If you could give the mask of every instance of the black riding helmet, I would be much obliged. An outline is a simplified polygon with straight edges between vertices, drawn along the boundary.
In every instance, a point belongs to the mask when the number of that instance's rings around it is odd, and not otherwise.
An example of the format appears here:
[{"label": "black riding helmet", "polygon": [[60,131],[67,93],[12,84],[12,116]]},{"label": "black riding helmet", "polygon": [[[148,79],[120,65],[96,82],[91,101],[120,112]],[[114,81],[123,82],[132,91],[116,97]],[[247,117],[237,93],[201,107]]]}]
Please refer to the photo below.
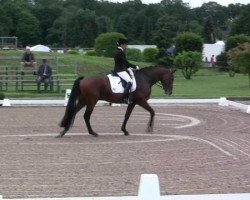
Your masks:
[{"label": "black riding helmet", "polygon": [[119,46],[123,44],[127,44],[127,40],[123,38],[119,38],[119,40],[117,42],[117,46]]}]

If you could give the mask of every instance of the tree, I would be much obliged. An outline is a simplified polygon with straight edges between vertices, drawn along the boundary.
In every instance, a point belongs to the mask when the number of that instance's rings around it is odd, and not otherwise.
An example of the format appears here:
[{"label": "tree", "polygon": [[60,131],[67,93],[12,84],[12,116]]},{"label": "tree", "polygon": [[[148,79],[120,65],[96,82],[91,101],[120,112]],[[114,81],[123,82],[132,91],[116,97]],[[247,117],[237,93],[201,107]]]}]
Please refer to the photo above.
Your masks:
[{"label": "tree", "polygon": [[16,35],[22,43],[24,47],[25,46],[31,44],[35,44],[39,42],[40,35],[39,22],[30,12],[26,11],[22,11],[19,16],[19,18],[17,22],[16,33]]},{"label": "tree", "polygon": [[235,48],[231,49],[228,53],[230,60],[230,66],[231,64],[233,68],[236,68],[240,70],[240,72],[247,74],[248,74],[249,80],[249,88],[250,86],[250,43],[245,43],[241,44]]},{"label": "tree", "polygon": [[245,9],[241,12],[238,18],[237,17],[233,24],[231,28],[231,30],[230,35],[241,34],[250,35],[250,5],[248,4]]},{"label": "tree", "polygon": [[176,66],[182,70],[182,73],[185,78],[189,80],[192,76],[194,74],[201,68],[202,64],[202,55],[200,52],[192,51],[183,51],[183,52],[178,54],[175,58],[175,60],[174,62]]},{"label": "tree", "polygon": [[121,33],[115,32],[108,32],[110,33],[105,33],[101,34],[95,39],[95,43],[94,48],[97,54],[97,55],[102,56],[109,57],[113,57],[114,52],[117,45],[116,44],[119,38],[124,38],[125,40],[125,36]]},{"label": "tree", "polygon": [[250,36],[245,35],[241,34],[240,35],[236,35],[228,37],[225,45],[225,50],[228,51],[233,48],[237,47],[238,45],[246,42],[250,42]]},{"label": "tree", "polygon": [[156,31],[154,33],[154,39],[155,43],[160,50],[162,48],[165,49],[169,47],[172,46],[174,37],[176,36],[178,30],[178,26],[179,24],[178,19],[172,16],[166,15],[164,15],[158,20],[157,25]]},{"label": "tree", "polygon": [[212,44],[215,43],[215,38],[214,29],[211,19],[209,19],[211,18],[207,19],[205,23],[203,28],[202,35],[204,39],[204,43]]},{"label": "tree", "polygon": [[53,26],[53,24],[58,17],[61,16],[63,9],[62,5],[62,1],[58,0],[52,0],[54,1],[48,0],[37,0],[34,8],[33,11],[34,14],[39,21],[39,25],[41,30],[41,39],[42,43],[48,43],[47,39],[46,38],[48,34],[49,29]]},{"label": "tree", "polygon": [[49,30],[48,41],[55,43],[62,42],[64,46],[74,47],[78,46],[83,47],[93,47],[94,43],[94,39],[96,38],[98,29],[97,28],[96,17],[94,12],[89,10],[76,9],[75,7],[71,7],[66,10],[65,10],[63,15],[54,22],[53,27]]},{"label": "tree", "polygon": [[0,36],[8,36],[10,32],[10,26],[12,21],[11,18],[8,17],[4,9],[0,7]]},{"label": "tree", "polygon": [[131,16],[134,16],[129,13],[125,13],[125,14],[120,15],[117,22],[116,27],[116,31],[124,34],[129,39],[133,39],[134,37],[134,27],[133,20]]},{"label": "tree", "polygon": [[101,17],[97,17],[96,20],[97,25],[98,29],[98,34],[109,32],[111,32],[113,30],[113,26],[112,22],[110,18],[106,16],[99,16]]},{"label": "tree", "polygon": [[203,47],[203,43],[201,37],[198,35],[194,33],[188,32],[184,32],[186,33],[179,34],[175,39],[175,55],[178,55],[178,53],[182,53],[184,51],[193,51],[202,52]]}]

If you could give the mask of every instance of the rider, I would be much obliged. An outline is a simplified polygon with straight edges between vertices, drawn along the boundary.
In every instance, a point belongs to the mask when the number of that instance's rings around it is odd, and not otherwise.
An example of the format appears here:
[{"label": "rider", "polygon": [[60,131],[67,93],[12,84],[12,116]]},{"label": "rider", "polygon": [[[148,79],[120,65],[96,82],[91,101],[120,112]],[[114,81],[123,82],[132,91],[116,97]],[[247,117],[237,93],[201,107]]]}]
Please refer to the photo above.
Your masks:
[{"label": "rider", "polygon": [[123,99],[124,103],[130,104],[129,103],[129,91],[132,85],[132,79],[129,74],[127,70],[130,67],[135,69],[139,69],[139,67],[128,62],[126,58],[125,51],[127,44],[127,43],[126,39],[121,38],[117,41],[117,45],[118,47],[115,52],[114,59],[115,63],[114,72],[122,79],[127,83],[125,88],[124,90]]}]

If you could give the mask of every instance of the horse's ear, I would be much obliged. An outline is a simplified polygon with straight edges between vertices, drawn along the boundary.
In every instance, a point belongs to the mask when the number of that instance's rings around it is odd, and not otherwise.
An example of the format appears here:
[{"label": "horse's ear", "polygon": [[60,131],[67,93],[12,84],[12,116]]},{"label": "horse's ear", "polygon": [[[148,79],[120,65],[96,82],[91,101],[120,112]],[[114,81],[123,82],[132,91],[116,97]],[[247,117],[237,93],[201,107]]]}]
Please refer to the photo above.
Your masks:
[{"label": "horse's ear", "polygon": [[172,67],[170,68],[169,68],[172,74],[174,74],[175,73],[177,69]]},{"label": "horse's ear", "polygon": [[171,70],[172,72],[173,75],[177,70],[178,69],[174,68]]}]

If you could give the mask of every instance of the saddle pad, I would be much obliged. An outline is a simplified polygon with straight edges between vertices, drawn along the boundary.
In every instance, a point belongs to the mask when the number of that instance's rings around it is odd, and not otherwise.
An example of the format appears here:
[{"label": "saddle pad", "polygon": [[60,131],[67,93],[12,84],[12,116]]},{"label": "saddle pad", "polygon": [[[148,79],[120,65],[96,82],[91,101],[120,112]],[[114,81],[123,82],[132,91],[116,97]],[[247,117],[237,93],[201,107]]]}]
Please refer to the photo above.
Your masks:
[{"label": "saddle pad", "polygon": [[[111,87],[112,92],[115,93],[123,93],[124,91],[124,87],[122,85],[120,77],[111,75],[112,74],[108,74],[107,76],[109,79]],[[133,92],[136,88],[136,82],[134,78],[135,77],[132,77],[133,83],[131,88],[131,92]]]}]

